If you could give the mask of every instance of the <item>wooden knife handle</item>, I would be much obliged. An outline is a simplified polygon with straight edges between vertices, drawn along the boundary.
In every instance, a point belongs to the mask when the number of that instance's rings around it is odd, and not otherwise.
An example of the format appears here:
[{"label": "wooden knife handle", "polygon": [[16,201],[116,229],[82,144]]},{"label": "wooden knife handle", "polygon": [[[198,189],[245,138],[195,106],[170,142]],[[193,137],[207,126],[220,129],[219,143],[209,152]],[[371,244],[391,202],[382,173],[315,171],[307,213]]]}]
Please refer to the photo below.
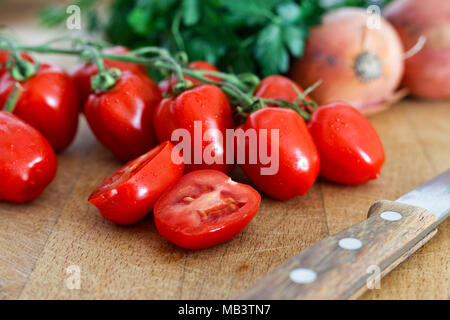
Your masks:
[{"label": "wooden knife handle", "polygon": [[373,273],[378,271],[381,278],[424,244],[436,233],[437,218],[434,214],[420,207],[384,200],[375,203],[370,207],[368,219],[360,223],[327,238],[301,252],[267,275],[242,295],[239,299],[343,299],[356,298],[368,289],[368,281],[374,277]]}]

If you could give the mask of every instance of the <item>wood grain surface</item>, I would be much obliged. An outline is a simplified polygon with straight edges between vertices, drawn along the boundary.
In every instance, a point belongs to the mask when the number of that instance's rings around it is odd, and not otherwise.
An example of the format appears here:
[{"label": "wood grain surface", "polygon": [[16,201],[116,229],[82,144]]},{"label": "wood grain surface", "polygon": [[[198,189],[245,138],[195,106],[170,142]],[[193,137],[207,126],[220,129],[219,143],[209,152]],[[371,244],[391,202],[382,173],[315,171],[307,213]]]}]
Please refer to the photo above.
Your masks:
[{"label": "wood grain surface", "polygon": [[[259,213],[246,229],[231,241],[209,249],[198,251],[183,250],[168,243],[157,234],[151,215],[132,227],[120,227],[105,221],[94,207],[87,202],[87,197],[103,178],[122,165],[97,142],[82,120],[76,142],[66,151],[58,156],[59,166],[57,177],[41,197],[29,204],[23,205],[0,204],[0,299],[127,299],[208,299],[233,298],[245,291],[251,284],[302,250],[326,237],[365,219],[370,205],[378,199],[394,199],[450,167],[450,102],[436,102],[405,100],[386,111],[369,118],[382,139],[386,153],[386,163],[379,179],[360,186],[344,186],[319,180],[305,196],[283,202],[264,198]],[[381,288],[367,292],[362,299],[449,299],[450,295],[450,221],[444,221],[435,237],[381,281]],[[0,2],[0,23],[5,24],[21,39],[30,43],[40,42],[68,30],[44,31],[36,27],[35,7],[19,5],[24,1],[8,0]],[[65,271],[72,265],[79,266],[81,273],[81,290],[69,290],[65,284],[70,275]],[[70,67],[74,59],[51,56],[40,56],[47,60]],[[235,178],[245,180],[241,173],[236,171]],[[35,1],[35,6],[40,5],[42,1]]]}]

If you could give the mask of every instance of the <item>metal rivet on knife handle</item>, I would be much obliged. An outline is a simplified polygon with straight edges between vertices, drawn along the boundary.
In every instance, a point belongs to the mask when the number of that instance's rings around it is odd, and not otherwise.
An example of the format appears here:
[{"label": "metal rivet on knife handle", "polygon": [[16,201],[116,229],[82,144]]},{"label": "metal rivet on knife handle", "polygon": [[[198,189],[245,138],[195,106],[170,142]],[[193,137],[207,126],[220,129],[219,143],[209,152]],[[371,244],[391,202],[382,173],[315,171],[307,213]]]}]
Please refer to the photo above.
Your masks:
[{"label": "metal rivet on knife handle", "polygon": [[361,248],[362,247],[362,243],[359,239],[353,238],[344,238],[340,240],[339,241],[338,243],[341,248],[348,250],[357,250]]},{"label": "metal rivet on knife handle", "polygon": [[291,271],[289,276],[292,281],[296,283],[302,284],[306,284],[311,283],[315,281],[317,277],[317,275],[313,270],[305,268],[298,268]]},{"label": "metal rivet on knife handle", "polygon": [[388,221],[397,221],[401,219],[402,217],[402,215],[400,213],[392,211],[384,211],[386,212],[382,212],[380,215],[381,218]]}]

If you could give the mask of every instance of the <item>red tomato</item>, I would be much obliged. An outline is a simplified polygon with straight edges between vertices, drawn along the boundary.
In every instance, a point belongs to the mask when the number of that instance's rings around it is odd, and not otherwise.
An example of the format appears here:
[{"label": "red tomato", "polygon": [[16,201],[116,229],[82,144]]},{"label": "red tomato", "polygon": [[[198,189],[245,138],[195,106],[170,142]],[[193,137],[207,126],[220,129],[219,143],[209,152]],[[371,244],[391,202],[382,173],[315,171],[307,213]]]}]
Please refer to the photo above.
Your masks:
[{"label": "red tomato", "polygon": [[[78,125],[78,115],[79,105],[75,87],[70,76],[57,66],[42,63],[34,76],[20,83],[23,89],[15,107],[13,113],[30,124],[44,135],[56,152],[62,151],[71,144],[75,136]],[[0,75],[0,106],[4,106],[14,86],[15,81],[7,71]]]},{"label": "red tomato", "polygon": [[6,63],[8,59],[9,52],[6,50],[0,50],[0,66],[6,64]]},{"label": "red tomato", "polygon": [[167,189],[157,201],[154,207],[154,214],[155,224],[160,234],[169,241],[181,247],[189,249],[199,249],[209,247],[227,241],[242,231],[255,215],[260,205],[261,197],[252,187],[232,181],[228,176],[221,172],[213,170],[199,170],[185,175]]},{"label": "red tomato", "polygon": [[9,112],[0,111],[0,200],[20,203],[30,201],[38,197],[54,178],[57,170],[57,161],[54,152],[49,144],[42,134]]},{"label": "red tomato", "polygon": [[337,182],[347,184],[359,184],[378,177],[385,158],[383,147],[377,133],[369,121],[357,110],[353,107],[345,103],[333,103],[319,108],[313,113],[308,125],[309,129],[317,147],[321,158],[321,164],[320,175],[325,178]]},{"label": "red tomato", "polygon": [[[91,91],[91,87],[90,78],[98,73],[97,66],[93,63],[79,63],[71,73],[71,75],[75,83],[80,100],[82,109]],[[114,60],[104,59],[103,61],[106,66],[110,68],[116,68],[122,71],[127,70],[138,73],[146,74],[146,70],[142,65],[130,63]],[[103,49],[103,53],[114,54],[124,54],[129,52],[130,50],[124,47],[120,46],[111,47]]]},{"label": "red tomato", "polygon": [[161,99],[161,94],[156,85],[146,76],[141,75],[128,71],[124,71],[113,88],[105,92],[101,92],[97,91],[90,94],[86,103],[84,113],[90,127],[100,142],[119,158],[124,161],[128,161],[137,157],[145,153],[157,144],[157,140],[153,128],[153,113],[155,108]]},{"label": "red tomato", "polygon": [[[298,89],[303,94],[303,90],[295,82],[288,78],[280,75],[273,75],[265,77],[261,82],[255,91],[254,96],[269,99],[282,100],[290,102],[294,102],[298,95],[298,94],[294,87]],[[309,96],[304,97],[308,100],[310,100]],[[278,107],[275,105],[269,105],[272,107]]]},{"label": "red tomato", "polygon": [[[188,131],[190,135],[190,143],[191,157],[184,153],[185,163],[185,167],[188,172],[200,169],[214,169],[227,172],[231,169],[231,165],[226,165],[226,150],[225,145],[226,129],[230,129],[234,126],[228,99],[224,92],[216,86],[212,85],[201,85],[185,91],[174,97],[163,99],[160,103],[155,111],[154,122],[156,133],[160,141],[171,140],[174,144],[178,144],[176,140],[172,138],[172,133],[177,129],[184,129]],[[195,134],[195,125],[194,121],[198,121],[202,124],[199,139],[204,140],[205,134],[210,129],[217,129],[220,134],[215,133],[211,135],[211,141],[198,141],[201,148],[194,148],[197,144],[194,138]],[[203,157],[204,153],[214,156],[218,161],[209,165],[207,160]],[[200,159],[195,159],[196,152],[200,157]]]},{"label": "red tomato", "polygon": [[136,159],[131,161],[108,177],[104,179],[100,186],[90,195],[89,201],[98,208],[101,214],[109,221],[120,224],[131,224],[135,223],[141,219],[152,210],[155,202],[164,190],[178,179],[183,173],[184,165],[182,161],[178,162],[173,157],[172,152],[178,159],[182,159],[178,150],[169,142],[165,142]]},{"label": "red tomato", "polygon": [[[286,200],[297,196],[305,194],[315,181],[319,172],[320,162],[318,152],[312,138],[304,121],[299,114],[292,110],[287,108],[276,108],[268,107],[257,110],[250,114],[243,127],[244,133],[250,129],[256,130],[256,135],[259,143],[261,143],[262,129],[267,129],[267,147],[268,153],[272,158],[272,162],[276,160],[276,156],[270,150],[278,151],[278,171],[273,174],[262,174],[260,169],[270,167],[274,164],[263,164],[259,155],[256,162],[252,164],[246,159],[245,164],[240,164],[245,173],[259,189],[274,198],[281,200]],[[251,152],[257,152],[256,148],[251,145],[249,140],[242,137],[237,139],[237,143],[241,143],[245,146],[246,156]],[[279,129],[279,137],[278,142],[272,139],[272,129]]]},{"label": "red tomato", "polygon": [[[192,69],[218,72],[219,70],[213,65],[205,61],[194,61],[189,63],[188,67]],[[159,89],[164,93],[172,94],[172,87],[178,82],[176,76],[172,76],[170,79],[166,79],[162,81],[158,85]],[[189,76],[184,76],[185,79],[191,81],[195,85],[203,84],[202,82]],[[217,77],[211,76],[204,76],[207,78],[214,81],[221,81],[221,79]]]}]

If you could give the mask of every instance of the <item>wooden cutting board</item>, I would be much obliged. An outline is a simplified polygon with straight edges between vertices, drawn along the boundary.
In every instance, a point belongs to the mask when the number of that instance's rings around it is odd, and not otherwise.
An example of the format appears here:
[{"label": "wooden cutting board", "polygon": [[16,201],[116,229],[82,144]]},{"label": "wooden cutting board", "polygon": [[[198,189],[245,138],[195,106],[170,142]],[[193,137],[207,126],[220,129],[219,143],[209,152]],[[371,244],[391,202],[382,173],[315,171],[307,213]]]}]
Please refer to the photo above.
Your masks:
[{"label": "wooden cutting board", "polygon": [[[15,205],[0,203],[0,299],[11,299],[224,299],[236,297],[252,283],[300,251],[329,235],[365,219],[369,206],[377,199],[394,199],[450,167],[450,102],[433,102],[406,100],[389,110],[370,118],[384,144],[387,160],[379,179],[360,186],[343,186],[319,180],[305,196],[283,202],[264,198],[258,214],[246,229],[231,241],[206,250],[196,251],[183,250],[166,242],[156,231],[151,214],[138,224],[130,227],[121,227],[105,221],[94,207],[87,202],[88,196],[103,178],[122,165],[95,140],[83,119],[76,140],[68,150],[58,156],[59,166],[57,177],[41,197],[26,205]],[[362,299],[450,299],[450,261],[449,257],[450,221],[446,221],[439,228],[438,234],[426,245],[381,281],[381,288],[368,291]],[[22,20],[12,14],[5,16],[0,14],[0,21],[10,21],[17,33],[28,35],[24,39],[48,38],[51,34],[44,36],[35,29],[36,22],[30,18]],[[71,290],[66,286],[73,266],[79,269],[81,277],[80,290]],[[240,172],[234,171],[235,179],[246,180]]]}]

